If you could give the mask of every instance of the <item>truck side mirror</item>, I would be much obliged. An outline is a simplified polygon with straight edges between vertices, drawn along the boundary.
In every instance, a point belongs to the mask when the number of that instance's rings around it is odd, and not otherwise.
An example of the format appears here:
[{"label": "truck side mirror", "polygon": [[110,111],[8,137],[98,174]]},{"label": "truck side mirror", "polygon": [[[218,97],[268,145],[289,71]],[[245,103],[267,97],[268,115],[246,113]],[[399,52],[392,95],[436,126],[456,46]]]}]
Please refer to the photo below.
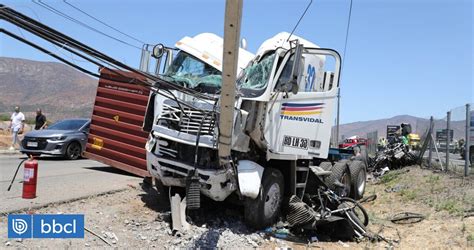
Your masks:
[{"label": "truck side mirror", "polygon": [[291,84],[291,89],[294,95],[298,92],[298,85],[301,74],[301,63],[302,59],[303,45],[297,42],[294,57],[294,62],[292,67],[291,76],[289,83]]},{"label": "truck side mirror", "polygon": [[153,47],[152,54],[153,57],[157,58],[157,59],[162,57],[165,52],[165,48],[163,44],[159,43],[161,44],[158,44]]}]

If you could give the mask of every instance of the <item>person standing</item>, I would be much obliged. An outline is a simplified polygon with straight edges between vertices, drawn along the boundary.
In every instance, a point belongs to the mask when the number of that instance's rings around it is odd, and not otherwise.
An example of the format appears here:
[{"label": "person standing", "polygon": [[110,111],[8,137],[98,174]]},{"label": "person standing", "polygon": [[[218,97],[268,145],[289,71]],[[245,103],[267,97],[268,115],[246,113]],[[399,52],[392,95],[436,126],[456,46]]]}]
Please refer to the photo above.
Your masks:
[{"label": "person standing", "polygon": [[24,113],[20,112],[20,108],[16,105],[15,110],[15,111],[11,116],[9,129],[11,129],[12,133],[12,146],[11,144],[10,150],[14,150],[17,143],[19,144],[18,135],[18,134],[22,134],[24,130],[24,124],[25,118]]},{"label": "person standing", "polygon": [[44,114],[42,114],[42,111],[39,107],[36,111],[35,126],[34,130],[40,130],[45,128],[47,124],[47,120]]}]

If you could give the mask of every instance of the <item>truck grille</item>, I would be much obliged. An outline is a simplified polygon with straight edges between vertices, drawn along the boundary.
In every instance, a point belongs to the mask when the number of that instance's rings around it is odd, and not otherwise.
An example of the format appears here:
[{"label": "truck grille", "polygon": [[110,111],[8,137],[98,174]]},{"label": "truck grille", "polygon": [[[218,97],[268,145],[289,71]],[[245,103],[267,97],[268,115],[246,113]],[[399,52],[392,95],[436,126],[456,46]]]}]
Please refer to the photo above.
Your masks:
[{"label": "truck grille", "polygon": [[214,131],[215,121],[211,115],[205,116],[202,112],[185,107],[183,109],[186,115],[185,116],[179,107],[172,106],[165,103],[161,114],[160,120],[168,124],[167,127],[178,130],[178,131],[190,134],[197,135],[201,122],[202,124],[201,135],[213,135]]}]

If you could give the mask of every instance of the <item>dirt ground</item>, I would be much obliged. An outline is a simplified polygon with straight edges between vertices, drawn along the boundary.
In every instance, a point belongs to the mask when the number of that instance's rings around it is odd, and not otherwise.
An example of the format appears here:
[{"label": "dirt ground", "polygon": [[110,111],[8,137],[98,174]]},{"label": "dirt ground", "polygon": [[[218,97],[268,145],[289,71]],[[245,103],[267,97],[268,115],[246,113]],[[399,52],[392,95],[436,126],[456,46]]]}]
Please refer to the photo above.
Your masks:
[{"label": "dirt ground", "polygon": [[[11,146],[12,138],[11,134],[7,129],[9,122],[1,121],[0,122],[0,149],[7,149]],[[31,126],[27,124],[25,126],[25,130],[22,136],[21,134],[19,137],[20,141],[21,140],[26,132],[31,131]],[[19,147],[17,144],[16,146],[17,150]]]},{"label": "dirt ground", "polygon": [[[363,203],[369,214],[371,220],[368,228],[372,232],[378,232],[383,227],[382,235],[387,238],[401,240],[390,245],[386,242],[370,242],[366,240],[359,242],[314,242],[310,244],[299,244],[269,237],[262,232],[257,232],[246,227],[242,222],[242,208],[224,203],[202,202],[204,207],[191,217],[192,229],[184,234],[173,235],[170,229],[170,217],[169,208],[158,203],[156,190],[137,186],[129,186],[125,191],[84,199],[63,204],[54,204],[44,208],[27,212],[44,214],[69,213],[85,213],[87,228],[102,237],[113,247],[125,248],[136,247],[152,247],[161,248],[165,247],[208,248],[247,248],[254,247],[263,248],[290,247],[298,249],[307,247],[332,249],[357,248],[381,248],[392,247],[406,249],[435,248],[474,248],[474,217],[465,211],[474,210],[474,178],[465,179],[455,176],[431,171],[414,166],[391,172],[376,182],[369,182],[366,191],[366,196],[377,194],[377,199],[371,202]],[[2,247],[28,248],[35,247],[59,248],[106,247],[107,243],[86,231],[84,239],[25,239],[21,241],[7,238],[7,216],[3,214],[0,218],[0,234],[3,243]],[[392,223],[388,218],[397,212],[416,212],[426,216],[425,220],[414,224],[401,225]]]}]

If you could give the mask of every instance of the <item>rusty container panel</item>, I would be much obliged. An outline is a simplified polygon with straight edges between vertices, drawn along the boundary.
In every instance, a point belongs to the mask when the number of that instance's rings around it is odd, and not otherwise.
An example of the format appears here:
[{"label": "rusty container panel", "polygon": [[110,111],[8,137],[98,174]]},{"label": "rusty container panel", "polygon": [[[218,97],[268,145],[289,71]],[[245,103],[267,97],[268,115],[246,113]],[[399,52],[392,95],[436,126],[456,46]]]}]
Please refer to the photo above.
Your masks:
[{"label": "rusty container panel", "polygon": [[129,72],[125,72],[121,71],[117,73],[108,69],[102,69],[93,110],[91,121],[90,131],[84,156],[89,158],[140,176],[149,176],[146,167],[146,157],[145,144],[148,137],[148,133],[142,131],[142,126],[144,119],[149,94],[149,90],[145,87],[129,83],[133,78],[140,79],[140,77]]}]

